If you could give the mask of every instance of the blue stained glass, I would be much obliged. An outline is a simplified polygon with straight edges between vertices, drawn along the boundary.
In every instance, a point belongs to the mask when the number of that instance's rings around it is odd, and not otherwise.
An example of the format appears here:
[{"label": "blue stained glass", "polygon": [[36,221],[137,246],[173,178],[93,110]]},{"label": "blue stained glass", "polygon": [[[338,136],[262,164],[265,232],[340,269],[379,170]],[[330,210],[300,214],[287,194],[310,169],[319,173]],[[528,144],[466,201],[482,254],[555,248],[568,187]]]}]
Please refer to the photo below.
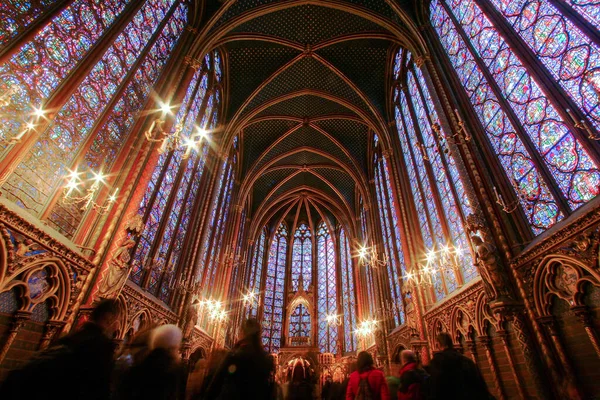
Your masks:
[{"label": "blue stained glass", "polygon": [[[261,288],[263,268],[267,236],[267,232],[265,228],[262,228],[260,236],[254,247],[254,252],[251,265],[249,289],[250,292],[255,294],[257,299],[261,298],[260,294]],[[248,308],[246,312],[246,317],[257,317],[258,310],[260,305],[258,302],[253,302]]]},{"label": "blue stained glass", "polygon": [[299,281],[301,275],[302,277],[304,290],[307,290],[312,281],[312,246],[310,229],[306,223],[301,223],[295,231],[292,253],[292,264],[291,273],[292,291],[299,291]]},{"label": "blue stained glass", "polygon": [[[308,309],[305,304],[299,304],[294,310],[290,316],[289,334],[291,338],[302,338],[305,339],[297,343],[306,346],[310,346],[311,328],[311,317]],[[292,339],[292,344],[295,344],[294,339]]]},{"label": "blue stained glass", "polygon": [[286,270],[287,238],[287,228],[283,222],[279,227],[272,240],[268,257],[266,276],[264,299],[263,320],[263,343],[267,352],[273,353],[279,351],[282,333],[281,327],[283,319],[283,308],[284,282]]},{"label": "blue stained glass", "polygon": [[318,281],[317,286],[318,296],[317,305],[319,324],[318,338],[320,351],[324,353],[326,352],[338,354],[338,332],[336,326],[327,324],[327,316],[338,315],[337,298],[335,251],[334,243],[326,224],[322,220],[317,229],[317,259]]},{"label": "blue stained glass", "polygon": [[564,218],[543,177],[538,171],[532,158],[522,141],[516,134],[515,129],[500,105],[497,97],[478,66],[473,55],[469,50],[443,6],[438,0],[433,0],[431,4],[432,24],[436,30],[445,49],[463,85],[495,151],[503,168],[516,191],[525,194],[519,199],[534,233],[539,234]]},{"label": "blue stained glass", "polygon": [[344,340],[344,352],[352,352],[357,350],[357,339],[354,333],[356,329],[356,317],[357,313],[356,304],[356,297],[355,288],[353,267],[351,255],[350,244],[343,227],[340,231],[339,241],[340,247],[341,277],[343,312]]}]

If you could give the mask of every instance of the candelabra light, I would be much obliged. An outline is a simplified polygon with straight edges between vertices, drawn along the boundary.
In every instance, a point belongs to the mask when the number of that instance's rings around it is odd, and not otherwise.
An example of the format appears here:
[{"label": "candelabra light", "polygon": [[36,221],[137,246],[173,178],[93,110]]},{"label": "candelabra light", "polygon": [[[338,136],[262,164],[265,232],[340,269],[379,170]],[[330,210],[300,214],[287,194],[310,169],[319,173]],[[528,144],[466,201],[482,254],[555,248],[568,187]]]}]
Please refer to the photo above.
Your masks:
[{"label": "candelabra light", "polygon": [[332,326],[340,326],[342,323],[341,315],[337,314],[333,313],[335,314],[327,314],[325,318],[327,325]]},{"label": "candelabra light", "polygon": [[370,319],[360,322],[354,332],[359,338],[367,338],[375,333],[378,323],[376,320]]},{"label": "candelabra light", "polygon": [[450,245],[446,245],[437,250],[432,249],[426,253],[424,262],[418,263],[415,271],[407,272],[403,278],[408,285],[421,286],[431,286],[434,284],[435,276],[438,272],[454,271],[459,268],[460,257],[463,253],[463,249]]},{"label": "candelabra light", "polygon": [[[31,132],[35,131],[36,126],[39,119],[44,118],[45,112],[42,108],[38,108],[34,107],[31,113],[31,118],[29,121],[25,122],[24,126],[17,136],[7,138],[3,133],[0,137],[0,144],[5,145],[11,145],[15,144],[20,143],[25,135]],[[0,108],[10,104],[10,95],[16,92],[12,87],[8,92],[1,96],[0,97]]]},{"label": "candelabra light", "polygon": [[362,266],[369,265],[374,268],[382,268],[388,265],[389,259],[385,253],[381,257],[376,251],[375,245],[370,247],[363,245],[357,249],[356,254],[359,260],[359,265]]},{"label": "candelabra light", "polygon": [[258,294],[253,291],[249,291],[248,293],[244,294],[242,299],[245,305],[252,306],[253,306],[257,303],[258,299]]},{"label": "candelabra light", "polygon": [[212,299],[204,299],[199,302],[199,311],[202,317],[207,317],[211,321],[220,323],[225,321],[227,318],[227,313],[225,310],[224,304],[220,301]]},{"label": "candelabra light", "polygon": [[166,115],[171,113],[171,106],[167,103],[162,103],[160,109],[162,113],[161,117],[154,120],[148,130],[144,132],[147,141],[154,143],[161,143],[157,151],[161,154],[175,150],[181,147],[187,148],[182,158],[187,159],[191,154],[192,150],[198,150],[202,140],[206,138],[208,133],[205,129],[198,127],[189,137],[182,134],[184,127],[183,123],[177,124],[172,132],[165,130],[164,127]]},{"label": "candelabra light", "polygon": [[513,184],[515,188],[518,188],[516,193],[517,197],[516,201],[509,202],[505,201],[501,194],[500,194],[495,186],[493,188],[494,193],[497,205],[500,205],[503,211],[510,214],[517,210],[520,204],[527,201],[527,194],[525,190],[519,187],[518,181],[513,180]]},{"label": "candelabra light", "polygon": [[[96,203],[94,200],[102,185],[107,183],[105,180],[106,176],[101,172],[90,171],[92,179],[84,179],[84,175],[88,175],[87,173],[81,172],[76,169],[69,172],[67,179],[67,183],[63,189],[63,203],[67,205],[80,205],[80,210],[84,211],[91,207],[94,210],[100,214],[106,214],[117,198],[119,188],[116,188],[103,204]],[[85,190],[85,186],[91,182],[90,186]]]},{"label": "candelabra light", "polygon": [[[600,141],[600,136],[596,135],[589,126],[587,122],[583,119],[577,120],[576,116],[570,109],[566,109],[566,111],[572,120],[576,128],[585,130],[589,139],[597,141]],[[596,87],[592,81],[592,86],[600,99],[600,93]]]}]

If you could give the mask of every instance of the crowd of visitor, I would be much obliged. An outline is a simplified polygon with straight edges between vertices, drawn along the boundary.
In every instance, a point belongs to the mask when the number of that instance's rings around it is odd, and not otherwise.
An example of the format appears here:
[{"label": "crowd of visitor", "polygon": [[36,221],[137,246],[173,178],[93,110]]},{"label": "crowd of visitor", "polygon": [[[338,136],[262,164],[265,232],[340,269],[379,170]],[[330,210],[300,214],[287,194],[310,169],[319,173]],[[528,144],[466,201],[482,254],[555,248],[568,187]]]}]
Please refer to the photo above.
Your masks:
[{"label": "crowd of visitor", "polygon": [[[305,376],[290,375],[285,384],[279,385],[275,378],[275,366],[271,357],[264,349],[261,342],[261,326],[255,319],[249,319],[242,325],[243,337],[230,351],[216,350],[211,355],[205,373],[189,375],[197,378],[188,380],[188,373],[180,358],[182,332],[176,325],[164,325],[138,333],[119,354],[115,354],[113,335],[118,326],[120,308],[116,300],[104,300],[99,303],[92,312],[89,320],[76,332],[64,337],[47,349],[40,352],[22,367],[11,372],[0,386],[0,399],[25,399],[146,400],[239,400],[243,399],[272,400],[309,400],[317,398],[315,384]],[[407,349],[401,353],[402,366],[396,376],[386,377],[382,371],[376,368],[370,352],[359,352],[354,370],[344,382],[326,381],[321,390],[321,400],[436,400],[440,399],[485,400],[493,399],[477,367],[471,360],[454,350],[451,336],[441,333],[436,339],[439,347],[428,366],[421,367],[415,354]]]}]

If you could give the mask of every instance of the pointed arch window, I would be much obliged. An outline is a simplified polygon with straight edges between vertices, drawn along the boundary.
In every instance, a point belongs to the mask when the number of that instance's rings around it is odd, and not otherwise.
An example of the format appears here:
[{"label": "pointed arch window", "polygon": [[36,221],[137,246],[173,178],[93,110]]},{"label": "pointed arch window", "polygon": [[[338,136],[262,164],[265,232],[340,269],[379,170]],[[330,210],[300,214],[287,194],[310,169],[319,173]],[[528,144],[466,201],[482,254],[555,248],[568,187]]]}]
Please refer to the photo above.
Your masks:
[{"label": "pointed arch window", "polygon": [[[187,6],[176,1],[147,0],[138,7],[124,9],[128,2],[73,2],[37,33],[32,40],[25,43],[9,61],[0,66],[0,92],[11,91],[10,101],[1,107],[0,134],[7,139],[22,134],[38,136],[34,145],[24,153],[24,157],[2,187],[8,198],[48,222],[51,226],[70,238],[74,236],[85,213],[79,206],[63,204],[62,199],[63,181],[70,171],[75,171],[83,183],[92,178],[94,172],[106,174],[110,172],[136,120],[135,114],[143,109],[187,22]],[[60,96],[55,96],[58,87],[64,87],[79,63],[107,29],[125,14],[134,10],[134,14],[87,75],[69,95],[69,89],[61,89],[66,95],[65,102],[58,104]],[[50,119],[30,115],[37,109],[43,109],[50,104],[58,110]],[[29,122],[34,128],[26,128]]]},{"label": "pointed arch window", "polygon": [[258,300],[262,297],[260,294],[261,290],[262,278],[266,244],[268,235],[266,228],[263,228],[259,238],[254,247],[254,252],[252,257],[248,288],[249,292],[254,293],[256,300],[248,305],[246,312],[246,317],[248,318],[252,317],[256,318],[258,315],[258,311],[260,304]]},{"label": "pointed arch window", "polygon": [[316,239],[317,245],[318,297],[317,303],[319,331],[318,334],[319,347],[321,352],[338,353],[338,330],[337,326],[327,324],[327,315],[338,315],[337,298],[337,279],[334,240],[325,222],[321,221],[317,229]]},{"label": "pointed arch window", "polygon": [[[209,148],[205,140],[198,152],[192,152],[189,158],[185,160],[183,147],[168,153],[161,154],[142,199],[138,213],[143,216],[145,226],[133,252],[133,263],[130,279],[166,302],[170,299],[171,290],[175,285],[180,267],[178,263],[188,231],[192,212],[199,189]],[[188,135],[199,126],[207,130],[214,128],[212,116],[216,108],[216,104],[210,104],[211,90],[209,86],[210,74],[215,68],[211,63],[212,57],[206,56],[204,67],[196,72],[188,88],[182,104],[175,118],[174,126],[182,123],[184,135]]]},{"label": "pointed arch window", "polygon": [[397,79],[400,86],[395,90],[396,100],[396,122],[403,158],[410,184],[424,246],[423,252],[418,262],[424,262],[426,253],[441,251],[448,246],[455,249],[460,270],[447,269],[443,273],[438,271],[434,278],[434,296],[432,300],[440,300],[466,282],[472,279],[477,275],[470,252],[470,247],[464,226],[466,217],[473,212],[465,191],[465,186],[452,154],[448,149],[443,128],[439,126],[437,113],[422,73],[414,66],[409,51],[401,50],[396,58]]},{"label": "pointed arch window", "polygon": [[294,309],[290,317],[289,334],[293,345],[295,338],[303,338],[305,341],[298,341],[303,345],[310,345],[311,329],[311,317],[308,308],[304,303],[299,303]]},{"label": "pointed arch window", "polygon": [[[534,234],[542,233],[600,193],[600,174],[598,153],[574,123],[555,95],[556,91],[565,93],[577,115],[583,116],[591,133],[597,137],[600,124],[600,109],[598,105],[598,81],[600,61],[597,38],[588,37],[572,19],[578,13],[597,24],[597,6],[581,5],[577,2],[569,1],[572,13],[564,16],[547,0],[505,2],[477,0],[458,1],[433,0],[430,5],[431,21],[482,126],[489,142],[515,191]],[[516,34],[507,35],[503,33],[512,31]],[[535,64],[528,68],[526,62]]]},{"label": "pointed arch window", "polygon": [[387,255],[389,261],[387,265],[387,280],[392,302],[393,321],[396,326],[403,324],[405,320],[404,302],[401,290],[401,286],[402,282],[401,277],[405,275],[406,271],[400,234],[400,229],[394,197],[390,181],[388,168],[385,159],[381,158],[376,153],[375,160],[375,175],[376,193],[384,243],[384,249]]},{"label": "pointed arch window", "polygon": [[296,230],[294,234],[294,239],[292,253],[292,260],[291,277],[292,291],[298,291],[299,287],[300,277],[302,277],[304,291],[307,290],[312,280],[312,242],[310,229],[306,223],[301,223]]},{"label": "pointed arch window", "polygon": [[275,233],[271,243],[268,258],[265,283],[263,314],[263,335],[262,340],[267,352],[273,353],[278,351],[281,343],[282,334],[283,314],[284,288],[286,268],[286,262],[288,243],[288,233],[287,226],[282,222]]},{"label": "pointed arch window", "polygon": [[343,308],[344,340],[344,352],[352,352],[357,350],[357,342],[355,333],[356,327],[356,317],[357,313],[356,304],[356,296],[354,278],[354,273],[349,240],[344,229],[341,227],[339,238],[341,273],[341,280],[342,294],[341,296]]}]

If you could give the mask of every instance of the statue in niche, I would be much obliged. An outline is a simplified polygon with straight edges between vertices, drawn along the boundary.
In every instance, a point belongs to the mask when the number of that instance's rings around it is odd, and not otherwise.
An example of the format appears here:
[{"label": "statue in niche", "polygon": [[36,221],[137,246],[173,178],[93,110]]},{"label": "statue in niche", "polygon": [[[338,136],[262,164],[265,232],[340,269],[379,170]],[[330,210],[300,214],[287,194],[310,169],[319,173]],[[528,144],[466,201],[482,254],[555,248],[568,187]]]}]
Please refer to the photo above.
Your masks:
[{"label": "statue in niche", "polygon": [[496,248],[493,244],[487,243],[477,234],[472,234],[471,239],[475,252],[475,262],[482,278],[484,289],[489,301],[505,299],[512,299],[509,283],[504,274],[497,254]]},{"label": "statue in niche", "polygon": [[102,298],[112,298],[118,296],[129,275],[131,265],[129,262],[131,257],[130,252],[131,248],[135,245],[136,241],[129,237],[126,237],[121,240],[117,249],[108,263],[108,269],[101,282],[98,291],[98,296]]},{"label": "statue in niche", "polygon": [[198,309],[200,302],[196,297],[192,302],[192,300],[188,301],[185,313],[182,319],[182,326],[181,326],[184,339],[188,339],[192,337],[193,330],[196,325],[198,321]]},{"label": "statue in niche", "polygon": [[113,298],[117,296],[125,284],[130,272],[132,265],[130,263],[131,257],[130,253],[136,242],[134,238],[142,232],[144,226],[141,215],[137,215],[129,221],[126,227],[127,234],[118,244],[117,249],[108,263],[108,269],[100,283],[97,295],[100,298]]}]

